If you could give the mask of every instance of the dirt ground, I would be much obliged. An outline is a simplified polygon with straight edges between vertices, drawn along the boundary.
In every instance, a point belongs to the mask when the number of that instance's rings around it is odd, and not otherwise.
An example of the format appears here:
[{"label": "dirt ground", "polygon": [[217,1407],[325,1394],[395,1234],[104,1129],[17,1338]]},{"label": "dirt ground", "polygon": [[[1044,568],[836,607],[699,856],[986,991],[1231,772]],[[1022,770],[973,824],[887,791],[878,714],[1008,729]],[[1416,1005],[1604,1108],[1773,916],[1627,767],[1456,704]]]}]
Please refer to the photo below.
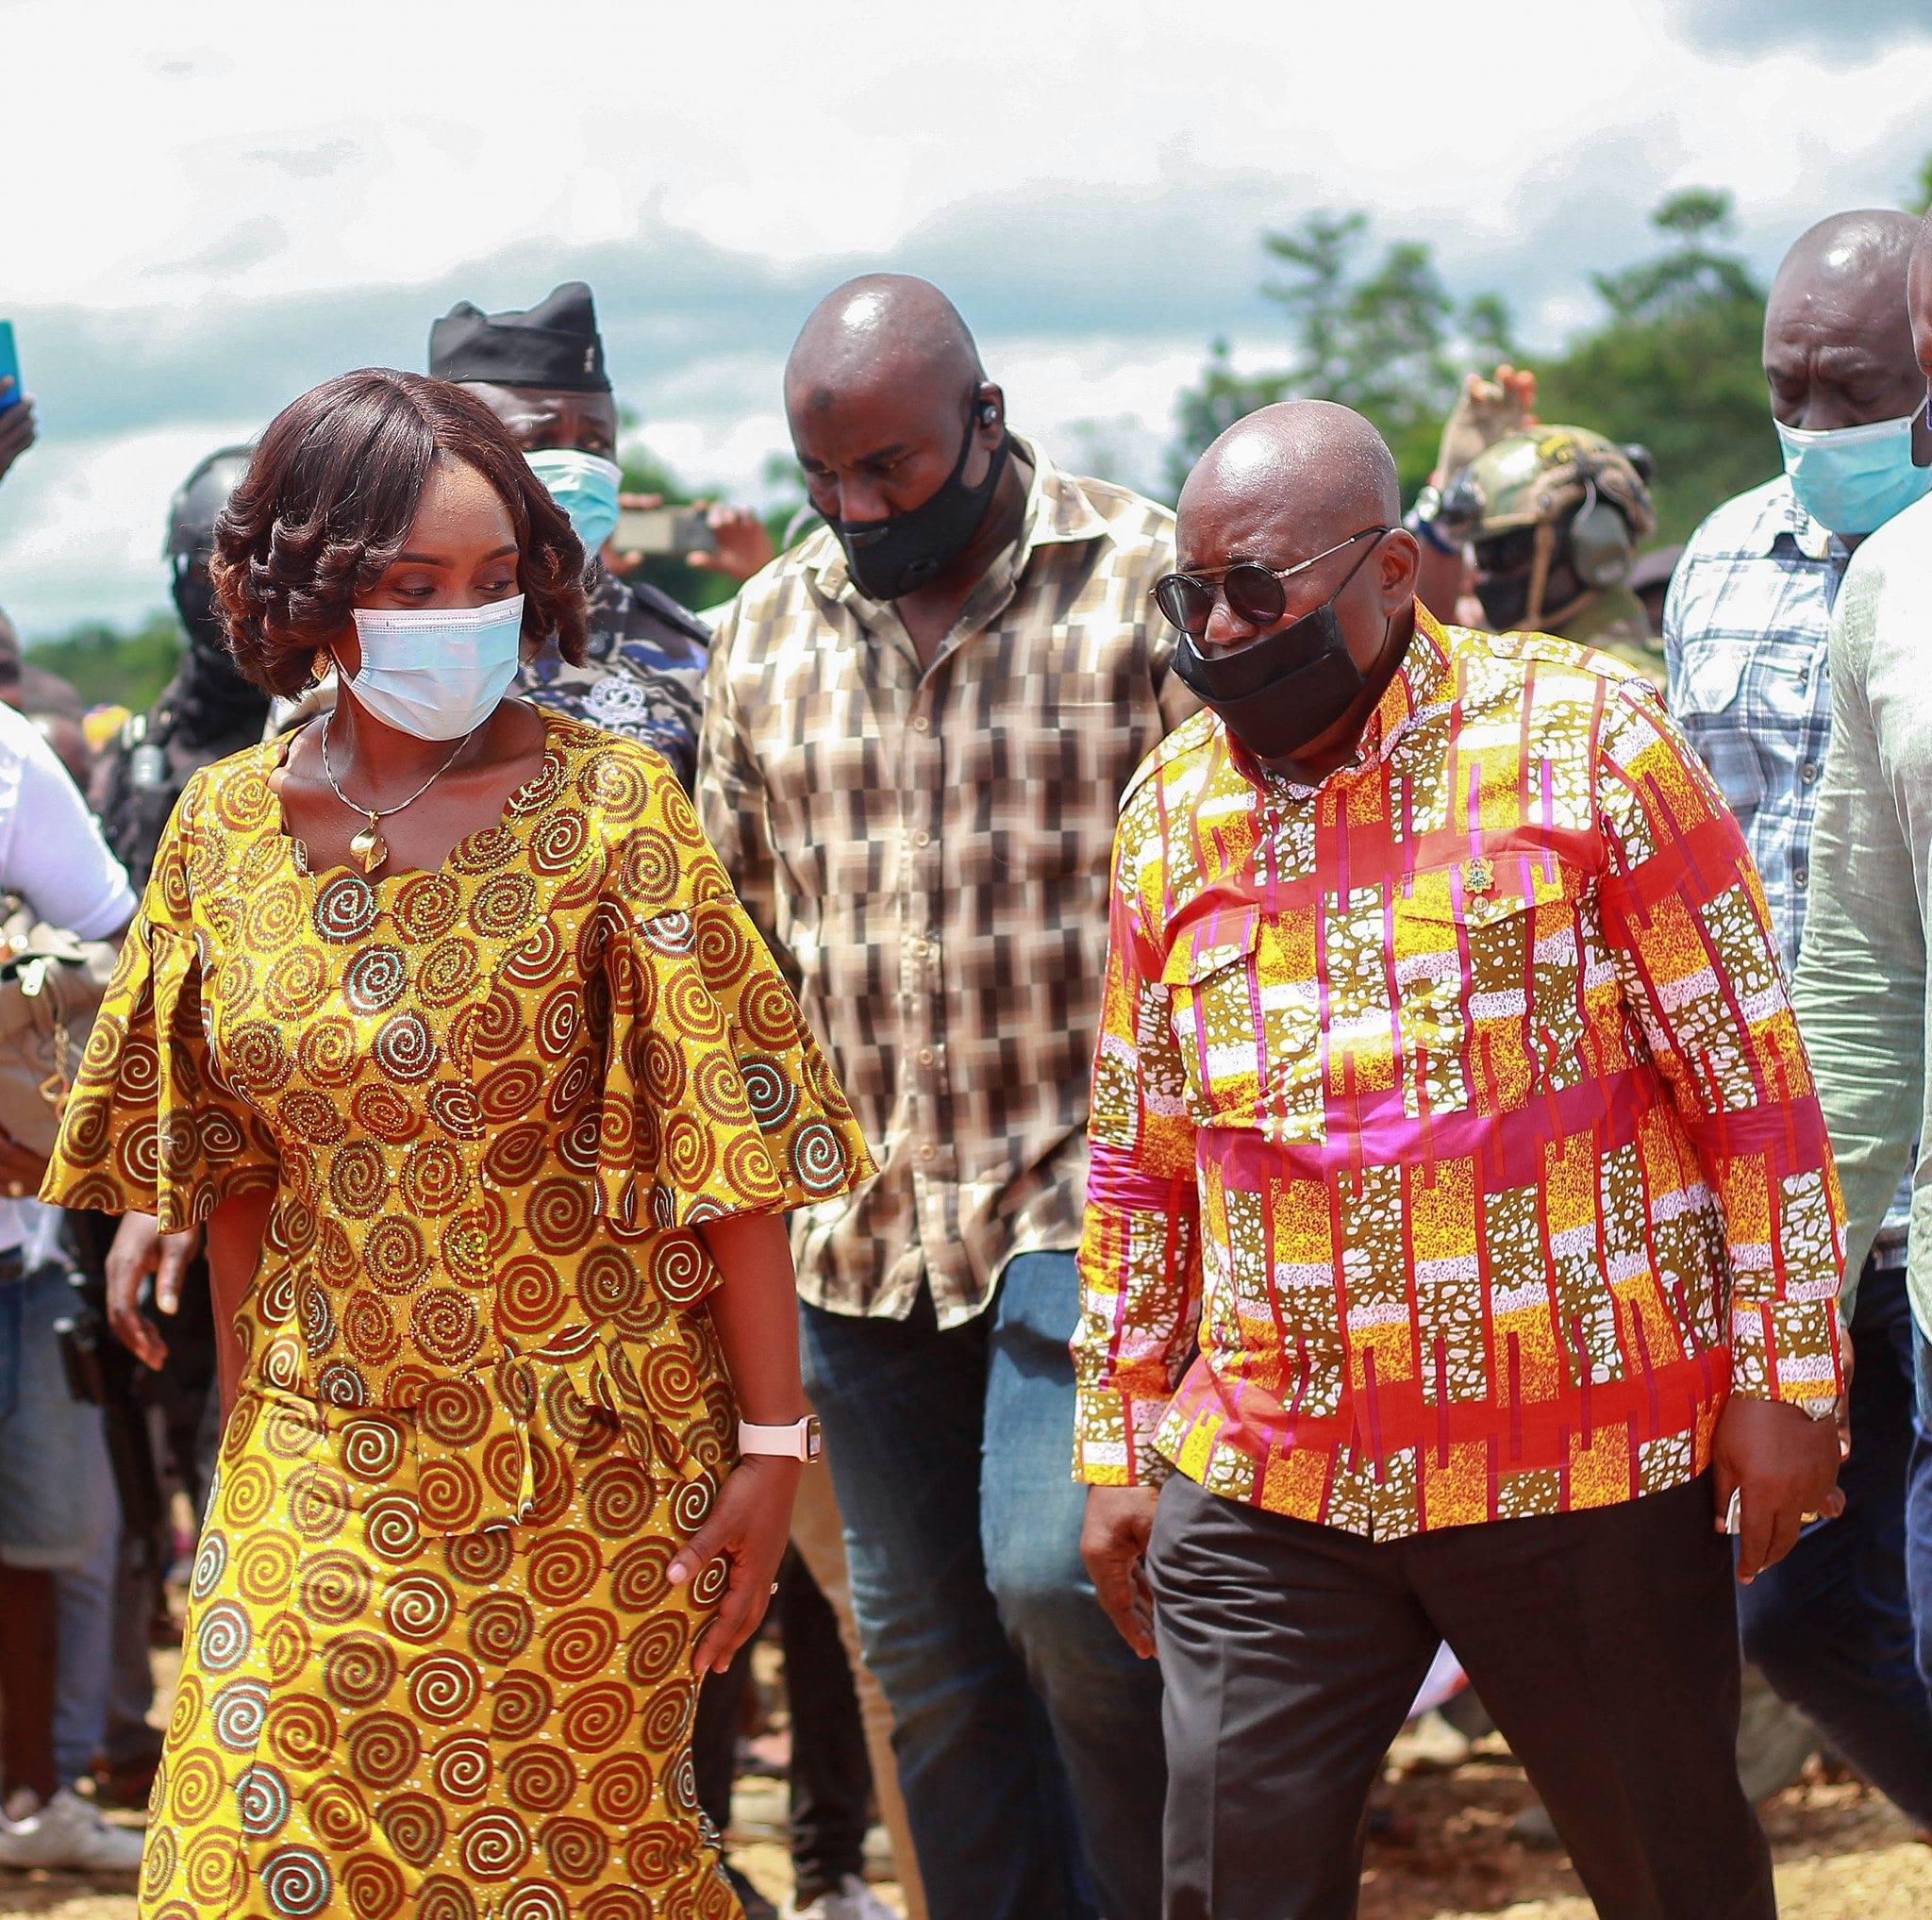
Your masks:
[{"label": "dirt ground", "polygon": [[[1370,1842],[1359,1920],[1591,1920],[1592,1910],[1562,1854],[1527,1848],[1510,1836],[1511,1821],[1533,1798],[1522,1771],[1493,1733],[1478,1744],[1474,1758],[1453,1773],[1391,1774],[1380,1793],[1389,1834]],[[1774,1853],[1782,1920],[1932,1920],[1932,1850],[1888,1802],[1834,1762],[1813,1761],[1801,1780],[1760,1810]],[[790,1742],[781,1708],[763,1737],[742,1746],[728,1853],[758,1888],[781,1906],[791,1886],[785,1841],[787,1795],[781,1774]],[[20,1875],[0,1868],[0,1920],[136,1920],[132,1880],[91,1882],[73,1876]],[[883,1831],[873,1829],[867,1865],[883,1897],[899,1906]],[[156,1725],[162,1724],[171,1699],[177,1657],[165,1650],[156,1655]],[[775,1646],[759,1647],[754,1670],[764,1696],[782,1695]]]},{"label": "dirt ground", "polygon": [[[1487,1745],[1477,1759],[1451,1776],[1414,1776],[1391,1787],[1387,1796],[1400,1837],[1372,1844],[1361,1910],[1362,1920],[1590,1920],[1591,1910],[1562,1856],[1530,1851],[1509,1839],[1509,1821],[1530,1797],[1522,1775],[1507,1755]],[[1932,1847],[1920,1844],[1890,1805],[1857,1783],[1820,1770],[1767,1805],[1763,1817],[1776,1855],[1780,1910],[1786,1920],[1919,1920],[1932,1912]],[[88,1884],[68,1877],[0,1875],[0,1920],[47,1915],[56,1920],[134,1920],[132,1889]],[[784,1803],[782,1783],[752,1775],[740,1781],[733,1856],[763,1891],[780,1900],[790,1885],[787,1860],[779,1841]],[[888,1881],[880,1889],[890,1900],[896,1892]]]}]

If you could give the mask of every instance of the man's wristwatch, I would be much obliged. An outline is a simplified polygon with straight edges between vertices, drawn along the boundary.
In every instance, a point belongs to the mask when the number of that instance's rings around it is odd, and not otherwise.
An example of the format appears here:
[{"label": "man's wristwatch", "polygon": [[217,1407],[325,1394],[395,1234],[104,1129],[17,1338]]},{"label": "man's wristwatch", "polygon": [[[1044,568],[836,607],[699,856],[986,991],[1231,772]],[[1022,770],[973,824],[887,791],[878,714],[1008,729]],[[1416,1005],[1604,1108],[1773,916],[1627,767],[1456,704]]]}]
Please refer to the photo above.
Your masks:
[{"label": "man's wristwatch", "polygon": [[1791,1402],[1815,1422],[1835,1421],[1840,1411],[1841,1395],[1833,1394],[1826,1396],[1798,1399]]},{"label": "man's wristwatch", "polygon": [[739,1448],[741,1456],[765,1455],[812,1461],[822,1457],[821,1423],[816,1415],[808,1415],[795,1423],[779,1426],[762,1426],[741,1421],[739,1427]]}]

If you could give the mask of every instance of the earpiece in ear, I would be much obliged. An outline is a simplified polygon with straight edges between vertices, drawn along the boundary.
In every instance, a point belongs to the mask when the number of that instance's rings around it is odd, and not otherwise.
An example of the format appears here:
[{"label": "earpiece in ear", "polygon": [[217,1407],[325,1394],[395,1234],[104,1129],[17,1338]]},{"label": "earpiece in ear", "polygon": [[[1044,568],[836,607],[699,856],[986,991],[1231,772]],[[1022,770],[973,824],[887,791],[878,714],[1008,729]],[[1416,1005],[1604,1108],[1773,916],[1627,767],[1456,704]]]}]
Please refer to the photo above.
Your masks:
[{"label": "earpiece in ear", "polygon": [[1000,415],[997,404],[989,401],[981,404],[979,409],[979,421],[984,426],[991,426],[998,424]]}]

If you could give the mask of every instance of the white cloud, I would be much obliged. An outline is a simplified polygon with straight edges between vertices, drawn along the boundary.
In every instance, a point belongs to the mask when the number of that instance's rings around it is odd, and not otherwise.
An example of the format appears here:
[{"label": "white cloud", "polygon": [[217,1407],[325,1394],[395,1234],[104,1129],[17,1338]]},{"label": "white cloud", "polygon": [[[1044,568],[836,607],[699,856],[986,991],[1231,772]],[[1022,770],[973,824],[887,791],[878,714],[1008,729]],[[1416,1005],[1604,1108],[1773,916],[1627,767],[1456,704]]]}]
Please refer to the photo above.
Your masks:
[{"label": "white cloud", "polygon": [[1932,48],[1911,0],[1824,60],[1799,8],[1726,0],[1595,0],[1586,46],[1574,12],[1539,0],[1494,0],[1475,9],[1329,9],[1238,0],[1191,13],[1147,0],[981,0],[969,9],[852,0],[801,12],[791,0],[740,0],[727,10],[589,0],[546,9],[475,0],[459,14],[416,0],[340,0],[325,13],[229,0],[165,9],[125,0],[16,0],[4,10],[14,91],[0,134],[9,179],[6,284],[29,386],[42,379],[46,437],[0,493],[0,596],[37,632],[88,611],[124,618],[155,599],[152,543],[175,471],[315,377],[375,359],[418,365],[428,320],[456,295],[521,305],[575,270],[597,286],[624,395],[645,412],[652,444],[684,474],[748,489],[777,444],[776,372],[787,336],[815,293],[861,263],[910,262],[958,291],[1023,423],[1051,434],[1089,421],[1152,478],[1174,394],[1218,330],[1259,359],[1269,336],[1255,233],[1320,206],[1374,208],[1381,234],[1431,239],[1454,282],[1514,292],[1530,338],[1554,339],[1589,310],[1586,272],[1641,250],[1647,209],[1670,187],[1706,181],[1738,190],[1746,243],[1763,263],[1820,211],[1897,195],[1917,168]]},{"label": "white cloud", "polygon": [[20,613],[30,635],[94,618],[125,619],[167,604],[168,575],[161,558],[168,502],[196,462],[218,446],[245,442],[255,429],[252,424],[230,421],[40,445],[33,450],[33,487],[23,512],[8,481],[4,570],[0,570],[0,605]]}]

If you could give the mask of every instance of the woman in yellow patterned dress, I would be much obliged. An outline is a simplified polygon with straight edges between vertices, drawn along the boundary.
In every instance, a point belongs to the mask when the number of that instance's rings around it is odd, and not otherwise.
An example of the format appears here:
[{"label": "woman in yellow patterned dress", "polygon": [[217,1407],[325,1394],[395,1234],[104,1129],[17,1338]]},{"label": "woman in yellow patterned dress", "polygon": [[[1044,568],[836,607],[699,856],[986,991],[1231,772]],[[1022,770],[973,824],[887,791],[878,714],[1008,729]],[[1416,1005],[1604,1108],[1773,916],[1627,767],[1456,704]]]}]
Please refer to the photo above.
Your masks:
[{"label": "woman in yellow patterned dress", "polygon": [[688,1742],[695,1687],[756,1626],[779,1559],[803,1444],[794,1312],[783,1212],[843,1192],[871,1169],[847,1107],[668,768],[651,750],[503,698],[521,645],[583,643],[577,542],[493,417],[456,387],[370,371],[317,388],[272,424],[218,533],[217,587],[238,661],[262,685],[286,693],[329,654],[342,687],[333,722],[208,768],[184,792],[69,1107],[46,1196],[72,1206],[155,1212],[164,1232],[206,1221],[229,1411],[217,1488],[195,1563],[182,1675],[154,1797],[140,1895],[146,1920],[729,1920],[740,1913],[696,1806]]}]

